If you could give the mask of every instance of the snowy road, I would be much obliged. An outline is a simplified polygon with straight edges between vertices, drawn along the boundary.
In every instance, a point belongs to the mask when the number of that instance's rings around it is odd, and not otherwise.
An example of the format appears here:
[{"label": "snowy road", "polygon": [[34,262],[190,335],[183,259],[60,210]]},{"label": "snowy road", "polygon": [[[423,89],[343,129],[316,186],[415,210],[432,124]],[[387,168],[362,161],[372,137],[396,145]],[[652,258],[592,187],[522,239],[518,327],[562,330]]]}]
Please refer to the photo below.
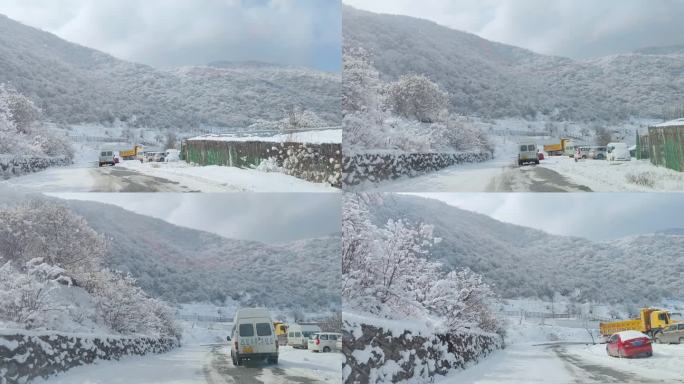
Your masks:
[{"label": "snowy road", "polygon": [[42,192],[239,192],[243,191],[266,192],[335,192],[340,190],[327,185],[313,183],[278,172],[262,172],[257,170],[215,166],[199,167],[190,166],[183,162],[167,163],[140,163],[136,161],[128,161],[112,167],[100,167],[90,164],[81,164],[68,167],[51,168],[43,171],[7,180],[2,183]]},{"label": "snowy road", "polygon": [[56,376],[33,382],[51,384],[134,384],[138,383],[175,384],[295,384],[341,383],[341,374],[342,354],[338,353],[317,354],[306,350],[296,350],[289,347],[281,347],[279,365],[249,364],[239,367],[234,366],[230,359],[228,347],[224,344],[186,346],[165,354],[126,358],[119,361],[101,361],[93,365],[77,367]]},{"label": "snowy road", "polygon": [[639,359],[622,359],[606,356],[605,345],[561,344],[545,345],[517,344],[497,352],[480,363],[464,371],[437,381],[443,384],[454,382],[475,384],[512,383],[518,384],[535,383],[571,384],[578,383],[620,383],[624,384],[651,383],[684,383],[684,367],[681,362],[684,357],[684,346],[674,345],[654,345],[654,357]]}]

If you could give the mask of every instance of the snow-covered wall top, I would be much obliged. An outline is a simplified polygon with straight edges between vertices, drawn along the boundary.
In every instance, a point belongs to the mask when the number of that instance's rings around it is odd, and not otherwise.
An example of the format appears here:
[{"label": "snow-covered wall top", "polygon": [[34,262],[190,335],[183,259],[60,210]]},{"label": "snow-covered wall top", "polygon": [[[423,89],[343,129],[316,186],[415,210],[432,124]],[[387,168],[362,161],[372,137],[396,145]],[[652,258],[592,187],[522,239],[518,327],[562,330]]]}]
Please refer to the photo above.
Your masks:
[{"label": "snow-covered wall top", "polygon": [[663,127],[680,126],[684,126],[684,118],[679,118],[681,119],[677,119],[664,122],[659,124],[653,125],[655,127]]},{"label": "snow-covered wall top", "polygon": [[315,130],[280,134],[269,136],[245,136],[223,135],[205,135],[187,139],[190,140],[227,141],[240,142],[257,141],[262,142],[270,142],[279,143],[286,142],[309,143],[313,144],[328,143],[342,143],[342,129],[328,129],[326,130]]},{"label": "snow-covered wall top", "polygon": [[434,376],[447,374],[456,370],[465,368],[467,364],[476,363],[496,350],[504,347],[502,338],[497,334],[472,333],[465,330],[459,333],[438,332],[418,322],[400,321],[363,317],[345,314],[343,333],[343,352],[345,356],[343,367],[343,379],[345,384],[360,383],[433,383]]}]

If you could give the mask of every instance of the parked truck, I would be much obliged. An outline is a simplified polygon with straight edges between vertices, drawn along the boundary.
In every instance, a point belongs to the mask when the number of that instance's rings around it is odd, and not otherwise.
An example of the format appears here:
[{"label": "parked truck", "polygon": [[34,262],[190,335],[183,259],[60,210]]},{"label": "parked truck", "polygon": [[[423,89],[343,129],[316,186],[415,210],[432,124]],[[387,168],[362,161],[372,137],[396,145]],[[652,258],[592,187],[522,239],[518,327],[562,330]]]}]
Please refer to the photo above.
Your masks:
[{"label": "parked truck", "polygon": [[599,324],[600,334],[605,337],[609,337],[618,332],[629,330],[639,331],[652,337],[672,324],[678,321],[672,320],[669,311],[660,309],[650,308],[641,308],[639,318],[634,319],[609,322]]},{"label": "parked truck", "polygon": [[144,147],[139,145],[134,145],[133,149],[127,150],[120,150],[119,153],[120,157],[125,160],[138,160],[142,161],[142,157],[144,149]]},{"label": "parked truck", "polygon": [[566,147],[572,142],[571,139],[561,138],[560,143],[554,144],[544,145],[544,150],[548,155],[553,156],[560,156],[566,154]]},{"label": "parked truck", "polygon": [[273,322],[273,323],[275,331],[275,334],[277,338],[279,345],[287,345],[288,343],[288,335],[287,333],[288,329],[288,325],[282,322],[277,321]]}]

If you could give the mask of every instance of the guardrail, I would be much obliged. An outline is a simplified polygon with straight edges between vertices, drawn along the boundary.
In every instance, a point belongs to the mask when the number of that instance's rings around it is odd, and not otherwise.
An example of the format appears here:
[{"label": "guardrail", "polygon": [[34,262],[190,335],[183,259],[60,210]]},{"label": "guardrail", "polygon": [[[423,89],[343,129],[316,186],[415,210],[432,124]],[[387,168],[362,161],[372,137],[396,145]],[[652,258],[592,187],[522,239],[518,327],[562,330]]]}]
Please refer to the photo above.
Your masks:
[{"label": "guardrail", "polygon": [[527,318],[552,319],[572,319],[594,321],[602,321],[600,322],[612,321],[612,319],[591,314],[581,314],[559,313],[552,313],[529,311],[522,311],[502,311],[503,314],[507,316],[511,316]]}]

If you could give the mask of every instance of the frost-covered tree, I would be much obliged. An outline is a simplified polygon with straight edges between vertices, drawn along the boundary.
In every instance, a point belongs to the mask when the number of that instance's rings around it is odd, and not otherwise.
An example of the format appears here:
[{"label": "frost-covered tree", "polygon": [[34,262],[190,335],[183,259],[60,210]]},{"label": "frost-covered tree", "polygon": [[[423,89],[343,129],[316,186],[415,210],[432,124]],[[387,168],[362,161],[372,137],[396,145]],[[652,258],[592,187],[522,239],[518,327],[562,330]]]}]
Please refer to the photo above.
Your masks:
[{"label": "frost-covered tree", "polygon": [[345,46],[343,50],[342,99],[342,104],[343,114],[345,115],[357,112],[367,112],[375,110],[379,107],[379,95],[381,84],[377,70],[373,66],[370,53],[364,49],[359,47],[349,47]]},{"label": "frost-covered tree", "polygon": [[0,153],[17,155],[54,156],[66,157],[70,161],[73,157],[73,147],[63,135],[48,129],[40,122],[41,112],[32,101],[9,86],[0,83]]},{"label": "frost-covered tree", "polygon": [[445,120],[447,113],[448,93],[441,90],[439,86],[424,75],[402,75],[399,80],[390,84],[385,91],[385,107],[397,115],[405,118],[419,121],[425,123],[431,123]]},{"label": "frost-covered tree", "polygon": [[50,292],[55,289],[61,284],[70,284],[70,279],[64,276],[64,270],[58,267],[51,266],[43,262],[41,258],[36,258],[23,263],[21,268],[14,267],[13,263],[8,261],[0,266],[0,319],[8,320],[22,324],[28,329],[42,326],[45,322],[46,311],[59,310],[50,299]]},{"label": "frost-covered tree", "polygon": [[[0,98],[5,99],[6,106],[11,112],[11,118],[13,121],[17,132],[24,134],[28,134],[33,124],[39,120],[41,116],[41,112],[39,108],[36,107],[32,101],[18,92],[15,89],[4,84],[0,84]],[[0,109],[2,109],[3,105],[0,105]]]},{"label": "frost-covered tree", "polygon": [[87,280],[87,272],[99,269],[106,247],[105,239],[90,228],[85,220],[62,205],[42,199],[33,199],[21,203],[12,208],[0,209],[0,258],[10,261],[14,261],[21,265],[35,258],[40,258],[50,265],[63,269],[77,280]]}]

